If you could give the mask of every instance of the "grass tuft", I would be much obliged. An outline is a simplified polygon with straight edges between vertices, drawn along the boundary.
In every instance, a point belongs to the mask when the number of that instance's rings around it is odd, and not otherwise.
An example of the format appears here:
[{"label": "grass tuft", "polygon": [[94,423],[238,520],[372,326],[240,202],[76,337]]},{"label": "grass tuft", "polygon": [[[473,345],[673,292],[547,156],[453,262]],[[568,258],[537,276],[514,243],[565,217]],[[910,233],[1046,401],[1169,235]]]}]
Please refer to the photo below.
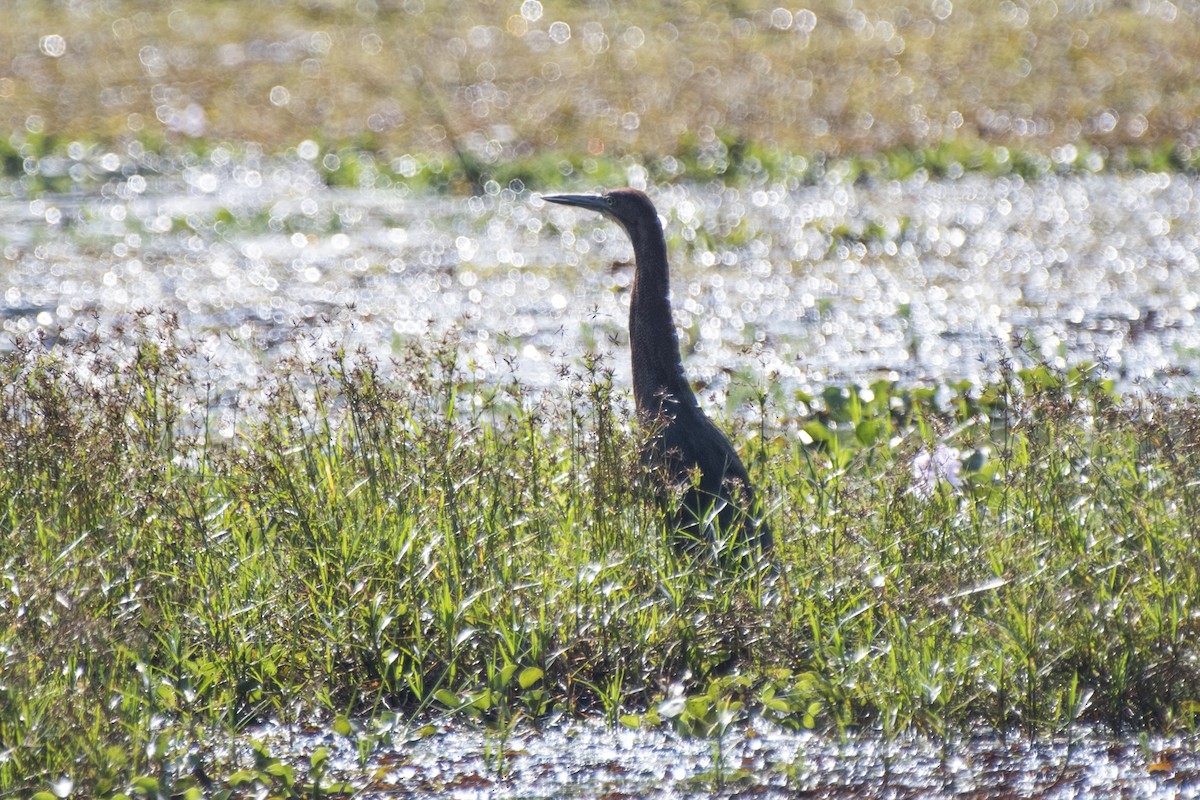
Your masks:
[{"label": "grass tuft", "polygon": [[[0,793],[32,793],[66,777],[93,795],[182,792],[266,785],[281,793],[325,790],[320,753],[304,771],[222,745],[223,735],[266,720],[320,721],[373,746],[352,720],[447,714],[495,732],[499,767],[511,726],[558,712],[604,715],[613,725],[669,725],[712,740],[717,758],[729,727],[757,713],[796,730],[958,733],[980,726],[1031,735],[1063,731],[1083,721],[1122,730],[1176,731],[1196,725],[1199,563],[1194,545],[1200,451],[1200,409],[1193,398],[1118,397],[1098,369],[1006,369],[996,385],[907,388],[884,382],[786,398],[766,390],[745,397],[765,421],[739,443],[767,499],[778,546],[770,564],[732,574],[676,553],[639,467],[629,396],[603,359],[589,356],[565,367],[560,389],[532,393],[515,378],[495,385],[475,380],[453,340],[409,347],[386,365],[344,350],[280,364],[225,436],[214,433],[215,390],[192,379],[173,322],[144,319],[120,347],[93,340],[63,351],[17,341],[0,368]],[[922,474],[938,458],[945,471]]]}]

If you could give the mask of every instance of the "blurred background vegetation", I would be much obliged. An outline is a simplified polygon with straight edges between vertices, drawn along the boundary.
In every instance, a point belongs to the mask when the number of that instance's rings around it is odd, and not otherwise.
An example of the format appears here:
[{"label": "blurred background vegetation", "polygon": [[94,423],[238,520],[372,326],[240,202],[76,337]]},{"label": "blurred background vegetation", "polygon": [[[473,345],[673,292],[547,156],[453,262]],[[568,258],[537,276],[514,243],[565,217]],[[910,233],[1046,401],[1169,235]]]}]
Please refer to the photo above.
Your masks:
[{"label": "blurred background vegetation", "polygon": [[408,153],[470,159],[485,165],[561,153],[655,158],[692,153],[715,140],[778,152],[841,156],[954,143],[1042,152],[1073,145],[1094,152],[1161,151],[1178,164],[1193,165],[1200,135],[1200,4],[1192,0],[1011,0],[980,2],[941,0],[814,0],[805,7],[752,3],[489,0],[176,0],[8,0],[0,45],[0,132],[13,156],[32,145],[42,152],[70,141],[192,147],[215,141],[259,144],[273,152],[312,138],[326,147],[351,147],[396,158]]}]

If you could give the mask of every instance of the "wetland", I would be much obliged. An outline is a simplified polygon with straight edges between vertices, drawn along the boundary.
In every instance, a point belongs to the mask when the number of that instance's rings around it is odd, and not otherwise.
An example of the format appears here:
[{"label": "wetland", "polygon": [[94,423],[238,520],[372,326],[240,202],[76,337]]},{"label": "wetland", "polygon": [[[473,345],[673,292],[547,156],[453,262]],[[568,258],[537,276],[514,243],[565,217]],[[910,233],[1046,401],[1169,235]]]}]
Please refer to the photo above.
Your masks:
[{"label": "wetland", "polygon": [[[785,9],[730,3],[498,2],[12,0],[0,39],[0,796],[65,797],[1195,797],[1200,624],[1198,372],[1200,99],[1195,0],[1116,2],[838,0]],[[649,190],[667,226],[676,324],[699,399],[739,448],[779,542],[771,561],[730,575],[672,550],[636,455],[643,435],[632,422],[626,319],[632,270],[626,237],[603,219],[542,203],[541,194],[628,186]]]}]

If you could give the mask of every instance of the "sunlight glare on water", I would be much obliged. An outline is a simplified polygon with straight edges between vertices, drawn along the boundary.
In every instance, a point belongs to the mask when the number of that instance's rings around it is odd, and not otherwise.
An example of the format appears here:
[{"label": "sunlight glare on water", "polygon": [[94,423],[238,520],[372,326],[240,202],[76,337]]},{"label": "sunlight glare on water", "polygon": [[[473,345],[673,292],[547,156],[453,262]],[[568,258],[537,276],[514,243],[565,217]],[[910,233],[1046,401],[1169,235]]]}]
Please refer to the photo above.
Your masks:
[{"label": "sunlight glare on water", "polygon": [[358,749],[346,738],[317,728],[268,724],[250,734],[283,760],[301,763],[320,746],[330,749],[330,775],[361,788],[363,797],[549,798],[615,796],[638,798],[737,796],[776,798],[936,797],[940,798],[1019,797],[1063,798],[1096,797],[1139,799],[1200,796],[1200,758],[1194,741],[1184,739],[1114,740],[1079,729],[1071,738],[1031,741],[1018,733],[1006,741],[994,736],[940,742],[914,735],[889,742],[872,735],[850,735],[843,741],[813,733],[787,733],[760,722],[726,735],[719,763],[710,740],[682,738],[665,731],[609,729],[599,722],[567,722],[545,726],[540,732],[521,726],[503,741],[478,729],[441,728],[409,740],[399,728],[362,763]]},{"label": "sunlight glare on water", "polygon": [[[1185,175],[1052,175],[1033,181],[968,174],[958,179],[851,183],[832,170],[817,183],[669,184],[650,190],[665,222],[673,265],[673,303],[689,375],[717,399],[735,381],[768,381],[803,389],[885,378],[913,384],[993,378],[1000,361],[1101,362],[1122,385],[1184,392],[1194,387],[1200,356],[1197,180]],[[632,273],[628,241],[615,225],[587,211],[547,205],[527,190],[489,186],[489,192],[466,198],[416,194],[408,189],[348,190],[326,188],[305,155],[289,161],[220,152],[149,180],[140,173],[109,181],[95,194],[0,201],[0,318],[8,334],[42,330],[53,343],[108,329],[140,309],[178,313],[187,336],[200,343],[204,369],[232,389],[304,336],[312,346],[343,344],[386,359],[400,343],[456,331],[477,375],[499,377],[513,371],[530,386],[553,387],[561,367],[590,349],[611,353],[619,381],[628,382],[626,327]],[[112,172],[114,155],[103,153],[90,168]]]}]

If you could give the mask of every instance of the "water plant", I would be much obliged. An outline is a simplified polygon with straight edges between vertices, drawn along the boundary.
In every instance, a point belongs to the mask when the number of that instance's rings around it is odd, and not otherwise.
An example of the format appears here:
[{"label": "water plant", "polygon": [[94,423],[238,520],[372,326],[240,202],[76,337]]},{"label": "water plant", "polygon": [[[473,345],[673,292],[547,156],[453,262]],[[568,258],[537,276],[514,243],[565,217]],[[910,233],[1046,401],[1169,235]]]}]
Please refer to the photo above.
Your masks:
[{"label": "water plant", "polygon": [[[654,725],[673,718],[686,732],[712,739],[718,769],[732,724],[757,714],[794,729],[947,735],[979,727],[1038,736],[1083,723],[1119,730],[1188,731],[1195,722],[1198,560],[1193,546],[1200,411],[1189,397],[1119,397],[1098,367],[1005,369],[995,385],[831,387],[817,396],[751,391],[727,413],[754,412],[764,421],[737,434],[781,539],[772,566],[733,576],[674,551],[639,475],[629,396],[598,357],[564,364],[560,388],[532,393],[517,380],[480,383],[452,341],[405,346],[388,365],[338,349],[279,363],[253,394],[218,403],[219,389],[192,377],[191,354],[169,320],[147,318],[117,344],[93,340],[49,350],[36,341],[15,341],[0,363],[0,789],[26,795],[70,784],[98,796],[229,790],[270,779],[277,793],[330,791],[320,763],[282,764],[221,742],[273,719],[350,730],[348,720],[449,718],[484,729],[501,773],[510,726],[556,713],[605,715],[613,724]],[[958,481],[918,482],[913,464],[940,445],[959,452]],[[351,733],[367,751],[388,737]]]}]

